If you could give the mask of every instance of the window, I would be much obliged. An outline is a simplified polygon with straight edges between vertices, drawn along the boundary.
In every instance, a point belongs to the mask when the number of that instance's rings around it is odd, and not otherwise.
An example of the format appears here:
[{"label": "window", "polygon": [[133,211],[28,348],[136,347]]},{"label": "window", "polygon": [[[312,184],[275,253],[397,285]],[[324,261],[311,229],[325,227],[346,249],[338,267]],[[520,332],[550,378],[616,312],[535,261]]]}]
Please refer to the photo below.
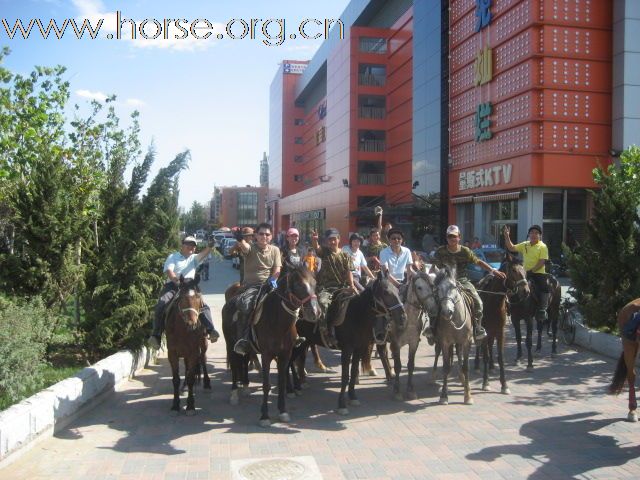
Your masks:
[{"label": "window", "polygon": [[305,123],[304,119],[299,118],[295,118],[297,119],[294,119],[294,125],[299,126],[303,126]]},{"label": "window", "polygon": [[358,150],[365,152],[385,152],[385,141],[386,135],[385,131],[375,130],[362,130],[358,132],[359,143],[358,144]]},{"label": "window", "polygon": [[367,53],[385,54],[387,51],[387,41],[385,38],[361,37],[359,40],[359,48],[360,52]]},{"label": "window", "polygon": [[386,100],[384,96],[359,96],[358,103],[358,112],[359,118],[366,119],[373,119],[380,120],[385,118],[386,114]]},{"label": "window", "polygon": [[238,192],[237,202],[238,208],[237,218],[238,226],[243,226],[256,225],[258,222],[258,192]]},{"label": "window", "polygon": [[304,157],[301,155],[295,155],[294,158],[294,162],[297,163],[302,163],[304,161]]},{"label": "window", "polygon": [[304,142],[303,143],[303,138],[301,137],[295,137],[294,143],[297,144],[303,144]]},{"label": "window", "polygon": [[385,174],[386,166],[385,162],[379,161],[374,162],[364,161],[360,161],[358,164],[358,183],[362,185],[385,185]]},{"label": "window", "polygon": [[383,205],[385,202],[385,196],[384,195],[380,196],[357,196],[357,204],[358,208],[372,208],[379,205]]},{"label": "window", "polygon": [[384,86],[386,81],[386,67],[383,65],[378,65],[360,64],[359,67],[359,78],[358,76],[359,85],[364,86]]}]

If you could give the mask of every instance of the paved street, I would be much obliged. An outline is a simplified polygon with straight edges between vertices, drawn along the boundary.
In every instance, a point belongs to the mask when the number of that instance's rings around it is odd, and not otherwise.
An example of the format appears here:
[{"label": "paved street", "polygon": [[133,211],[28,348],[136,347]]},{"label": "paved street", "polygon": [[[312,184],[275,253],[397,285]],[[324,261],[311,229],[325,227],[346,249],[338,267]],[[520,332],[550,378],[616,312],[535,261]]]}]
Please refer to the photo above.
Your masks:
[{"label": "paved street", "polygon": [[[333,411],[337,404],[338,374],[312,374],[303,396],[288,401],[291,424],[277,424],[266,430],[258,426],[261,393],[254,382],[252,395],[236,407],[229,406],[229,374],[226,370],[224,342],[219,342],[208,349],[213,381],[212,393],[197,390],[196,402],[198,410],[196,417],[169,417],[171,386],[166,358],[125,384],[112,396],[52,438],[44,440],[0,472],[0,479],[145,479],[314,478],[311,467],[295,475],[255,473],[245,468],[245,477],[232,475],[236,460],[305,457],[324,479],[358,479],[365,478],[424,479],[603,478],[640,478],[640,424],[626,423],[626,393],[618,399],[603,395],[614,366],[612,361],[586,351],[568,350],[560,344],[560,353],[552,359],[547,342],[532,374],[513,364],[514,348],[511,334],[506,354],[511,395],[503,396],[494,377],[492,392],[481,392],[477,372],[473,377],[474,406],[463,406],[460,383],[453,379],[449,406],[438,405],[438,386],[430,384],[427,368],[432,362],[432,348],[423,342],[418,353],[416,378],[418,401],[396,402],[382,378],[363,378],[358,392],[362,406],[350,407],[351,414],[343,418]],[[228,260],[214,265],[210,282],[204,283],[218,329],[223,288],[238,276]],[[339,355],[323,351],[324,362],[336,368]],[[277,418],[277,410],[271,406],[272,417]]]}]

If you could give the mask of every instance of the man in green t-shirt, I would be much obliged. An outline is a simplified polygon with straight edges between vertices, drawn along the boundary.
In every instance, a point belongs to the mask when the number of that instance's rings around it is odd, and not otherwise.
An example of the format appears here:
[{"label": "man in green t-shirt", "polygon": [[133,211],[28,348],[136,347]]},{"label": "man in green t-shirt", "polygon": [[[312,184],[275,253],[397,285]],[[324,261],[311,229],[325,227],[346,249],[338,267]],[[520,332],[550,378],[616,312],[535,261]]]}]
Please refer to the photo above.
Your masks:
[{"label": "man in green t-shirt", "polygon": [[[468,292],[472,298],[474,303],[473,314],[474,340],[478,343],[486,337],[486,333],[481,324],[483,312],[483,304],[474,286],[468,279],[466,269],[469,264],[474,264],[478,265],[488,272],[500,278],[506,278],[506,274],[493,268],[474,254],[472,250],[467,247],[460,245],[460,232],[458,226],[454,225],[450,225],[447,229],[446,233],[447,239],[447,245],[437,248],[434,257],[434,265],[441,268],[447,265],[456,269],[456,278],[462,288]],[[430,344],[433,344],[434,340],[433,324],[423,332]],[[431,323],[438,319],[430,319]]]},{"label": "man in green t-shirt", "polygon": [[358,292],[354,284],[352,272],[353,268],[353,263],[350,255],[339,249],[340,233],[336,228],[329,228],[325,233],[325,245],[320,247],[318,233],[312,230],[311,237],[312,245],[322,262],[322,266],[316,277],[316,285],[318,300],[322,313],[319,326],[329,347],[336,348],[337,342],[334,332],[333,324],[340,324],[345,311],[345,307],[339,309],[338,318],[328,319],[326,314],[337,291],[347,288],[351,289],[355,295]]},{"label": "man in green t-shirt", "polygon": [[550,289],[548,279],[545,268],[545,263],[549,259],[548,248],[542,241],[542,228],[538,225],[533,225],[529,228],[528,233],[529,240],[514,245],[510,239],[510,231],[509,227],[505,225],[503,232],[506,247],[509,251],[522,254],[524,266],[528,279],[532,280],[537,293],[539,302],[535,318],[539,321],[546,321],[547,317],[547,310],[550,298]]}]

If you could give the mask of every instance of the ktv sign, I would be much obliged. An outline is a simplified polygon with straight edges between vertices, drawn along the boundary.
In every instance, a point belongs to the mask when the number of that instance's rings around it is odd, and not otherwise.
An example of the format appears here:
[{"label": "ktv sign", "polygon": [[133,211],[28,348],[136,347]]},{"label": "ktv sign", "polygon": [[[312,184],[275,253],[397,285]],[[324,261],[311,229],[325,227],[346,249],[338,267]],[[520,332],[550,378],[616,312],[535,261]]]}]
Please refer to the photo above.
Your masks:
[{"label": "ktv sign", "polygon": [[462,191],[478,188],[487,187],[491,187],[510,184],[512,180],[512,164],[509,163],[485,168],[480,168],[462,171],[459,174],[459,190]]}]

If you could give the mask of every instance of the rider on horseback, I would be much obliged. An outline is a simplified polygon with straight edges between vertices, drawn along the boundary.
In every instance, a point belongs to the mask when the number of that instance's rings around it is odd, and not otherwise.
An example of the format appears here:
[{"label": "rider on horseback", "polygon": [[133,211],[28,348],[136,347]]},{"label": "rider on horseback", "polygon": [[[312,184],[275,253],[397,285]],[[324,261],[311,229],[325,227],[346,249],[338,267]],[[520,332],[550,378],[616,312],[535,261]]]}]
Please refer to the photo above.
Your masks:
[{"label": "rider on horseback", "polygon": [[545,269],[545,263],[549,258],[547,245],[542,242],[542,228],[538,225],[532,225],[528,231],[529,240],[514,245],[510,239],[510,231],[509,227],[505,225],[503,231],[506,247],[509,251],[523,254],[523,261],[527,276],[533,283],[538,296],[538,309],[536,313],[536,320],[544,322],[547,318],[547,309],[549,305],[550,295],[550,289],[547,275]]},{"label": "rider on horseback", "polygon": [[[450,225],[446,230],[447,240],[447,245],[439,247],[436,251],[434,265],[440,267],[447,265],[456,267],[456,271],[457,281],[460,285],[471,297],[474,303],[473,312],[474,336],[476,342],[483,340],[486,336],[486,330],[481,326],[483,311],[483,305],[475,287],[468,279],[466,269],[469,263],[478,265],[487,271],[500,278],[506,278],[506,274],[493,268],[474,254],[472,250],[467,247],[460,245],[460,232],[458,226],[454,225]],[[436,319],[430,319],[431,325],[425,329],[424,333],[430,345],[434,343],[434,322],[438,320]]]},{"label": "rider on horseback", "polygon": [[326,344],[332,348],[337,348],[337,341],[335,337],[333,324],[341,324],[341,318],[331,319],[333,323],[329,324],[327,313],[336,292],[341,289],[350,288],[356,295],[358,292],[354,284],[352,272],[353,268],[353,263],[350,256],[339,249],[340,233],[336,228],[330,228],[325,232],[326,246],[320,247],[318,240],[318,235],[316,231],[312,231],[311,238],[313,247],[322,261],[322,267],[317,275],[317,282],[318,302],[322,311],[319,328],[325,337]]},{"label": "rider on horseback", "polygon": [[270,244],[272,233],[272,226],[267,223],[261,223],[257,228],[255,235],[255,243],[248,243],[246,237],[239,236],[237,246],[244,257],[244,271],[243,284],[244,290],[237,296],[235,300],[238,311],[237,326],[239,339],[234,346],[234,351],[239,354],[246,355],[251,351],[250,337],[251,333],[250,316],[256,304],[257,297],[266,282],[267,288],[276,288],[282,264],[280,250],[277,246]]},{"label": "rider on horseback", "polygon": [[[170,254],[165,261],[163,272],[167,274],[168,279],[162,290],[154,311],[153,331],[148,340],[148,345],[154,349],[159,349],[164,326],[165,308],[175,296],[179,285],[181,275],[185,279],[194,279],[197,267],[208,257],[211,250],[210,244],[198,254],[194,254],[198,242],[193,236],[186,236],[182,242],[180,251]],[[220,335],[215,329],[212,320],[210,307],[203,301],[200,319],[203,323],[208,334],[211,342],[216,342]]]}]

